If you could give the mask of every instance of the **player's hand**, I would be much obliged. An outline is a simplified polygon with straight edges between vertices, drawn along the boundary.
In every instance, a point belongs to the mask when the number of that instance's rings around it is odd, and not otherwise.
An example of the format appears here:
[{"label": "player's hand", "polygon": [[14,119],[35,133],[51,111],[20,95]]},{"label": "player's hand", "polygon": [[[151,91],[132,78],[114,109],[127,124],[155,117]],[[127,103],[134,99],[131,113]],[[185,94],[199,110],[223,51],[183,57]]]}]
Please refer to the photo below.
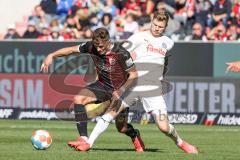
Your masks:
[{"label": "player's hand", "polygon": [[115,90],[112,94],[112,96],[118,98],[119,100],[122,94],[121,90]]},{"label": "player's hand", "polygon": [[48,73],[48,69],[50,65],[51,65],[53,60],[53,57],[50,53],[50,56],[49,54],[43,62],[41,66],[41,67],[40,71],[44,73]]},{"label": "player's hand", "polygon": [[111,101],[109,106],[109,110],[116,111],[116,113],[119,109],[121,105],[121,100],[122,102],[121,98],[121,94],[122,94],[120,90],[117,90],[113,92],[112,95]]},{"label": "player's hand", "polygon": [[228,71],[235,72],[240,72],[240,61],[235,61],[237,62],[232,62],[226,63],[228,66],[226,70],[227,73]]},{"label": "player's hand", "polygon": [[113,111],[118,112],[118,111],[121,106],[121,104],[122,104],[120,99],[113,97],[110,102],[110,104],[108,110],[109,111]]}]

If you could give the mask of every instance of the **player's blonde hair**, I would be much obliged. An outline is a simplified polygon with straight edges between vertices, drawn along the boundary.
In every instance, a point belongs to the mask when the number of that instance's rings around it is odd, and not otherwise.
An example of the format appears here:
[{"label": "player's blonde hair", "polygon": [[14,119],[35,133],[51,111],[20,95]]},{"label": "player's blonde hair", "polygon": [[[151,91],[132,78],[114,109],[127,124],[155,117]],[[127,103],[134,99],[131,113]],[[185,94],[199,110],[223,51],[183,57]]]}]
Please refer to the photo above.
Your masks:
[{"label": "player's blonde hair", "polygon": [[155,11],[153,14],[153,20],[156,19],[158,21],[165,21],[166,23],[167,24],[168,24],[169,16],[167,12],[165,11]]}]

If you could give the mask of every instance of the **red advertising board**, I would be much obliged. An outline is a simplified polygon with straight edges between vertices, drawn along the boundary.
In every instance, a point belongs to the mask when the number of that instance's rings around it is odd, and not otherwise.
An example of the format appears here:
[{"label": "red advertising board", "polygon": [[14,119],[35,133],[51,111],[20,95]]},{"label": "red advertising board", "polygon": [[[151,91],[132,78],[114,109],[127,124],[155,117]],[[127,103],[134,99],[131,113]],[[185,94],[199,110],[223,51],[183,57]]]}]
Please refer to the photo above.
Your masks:
[{"label": "red advertising board", "polygon": [[50,108],[55,109],[56,107],[61,108],[67,108],[73,99],[73,96],[76,95],[85,84],[86,77],[81,75],[57,75],[35,74],[0,74],[0,107],[20,108],[24,109],[33,108],[44,108],[42,109]]}]

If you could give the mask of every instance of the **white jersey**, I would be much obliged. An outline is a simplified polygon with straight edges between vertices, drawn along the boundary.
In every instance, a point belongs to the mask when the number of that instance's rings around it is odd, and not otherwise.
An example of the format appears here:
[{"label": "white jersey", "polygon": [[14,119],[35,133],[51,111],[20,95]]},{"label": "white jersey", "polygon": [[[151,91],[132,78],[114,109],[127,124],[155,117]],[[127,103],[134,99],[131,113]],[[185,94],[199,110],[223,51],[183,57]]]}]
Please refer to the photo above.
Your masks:
[{"label": "white jersey", "polygon": [[[135,97],[134,93],[137,91],[138,97],[140,97],[143,104],[143,108],[144,108],[146,112],[150,112],[154,111],[161,112],[161,114],[167,114],[166,104],[162,95],[161,96],[162,90],[162,84],[160,80],[163,78],[163,74],[165,59],[167,52],[173,47],[174,43],[171,39],[166,36],[154,37],[149,30],[143,32],[135,33],[128,39],[130,43],[129,44],[128,48],[125,46],[127,50],[131,53],[132,57],[134,60],[136,68],[138,72],[139,79],[138,84],[130,90],[135,92],[131,92],[130,96]],[[134,98],[129,98],[130,100]]]},{"label": "white jersey", "polygon": [[142,62],[159,64],[164,65],[166,53],[172,48],[174,44],[173,40],[172,40],[166,36],[157,37],[151,36],[153,35],[149,32],[151,31],[143,31],[145,32],[140,32],[136,33],[129,38],[128,41],[130,41],[131,45],[131,47],[126,49],[133,55],[133,57],[135,60],[135,62]]},{"label": "white jersey", "polygon": [[[163,75],[165,59],[167,52],[168,51],[173,47],[174,43],[174,41],[166,36],[154,37],[148,29],[148,31],[140,32],[134,34],[128,39],[129,43],[129,44],[128,48],[126,48],[131,54],[134,61],[136,65],[136,68],[138,71],[139,76],[146,73],[144,73],[139,71],[143,69],[138,69],[144,67],[145,69],[148,68],[148,71],[151,72],[151,75],[157,74],[159,78],[153,78],[156,80],[161,80],[163,77]],[[148,77],[145,77],[145,81],[149,81],[150,79],[154,79],[150,76],[146,76]],[[144,64],[139,67],[138,66],[139,63]],[[151,67],[147,64],[152,63]]]}]

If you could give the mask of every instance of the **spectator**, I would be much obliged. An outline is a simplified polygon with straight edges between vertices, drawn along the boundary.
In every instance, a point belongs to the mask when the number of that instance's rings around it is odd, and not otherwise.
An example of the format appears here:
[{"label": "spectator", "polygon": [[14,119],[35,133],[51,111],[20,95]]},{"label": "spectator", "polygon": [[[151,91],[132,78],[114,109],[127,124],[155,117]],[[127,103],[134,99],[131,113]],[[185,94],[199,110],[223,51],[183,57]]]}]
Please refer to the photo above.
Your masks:
[{"label": "spectator", "polygon": [[[170,35],[178,31],[179,31],[180,27],[180,23],[172,18],[170,15],[169,18],[168,25],[166,29],[165,34]],[[157,8],[156,8],[158,12],[161,12],[166,11],[171,14],[175,12],[175,9],[163,2],[159,2],[157,5]]]},{"label": "spectator", "polygon": [[207,23],[208,23],[207,25],[212,28],[213,27],[220,23],[223,23],[225,27],[227,26],[227,22],[231,12],[231,4],[230,0],[216,0],[215,5],[214,3],[212,14],[210,18],[209,18]]},{"label": "spectator", "polygon": [[236,18],[236,19],[240,18],[240,0],[236,0],[235,4],[233,6],[231,15],[233,15],[231,16]]},{"label": "spectator", "polygon": [[81,28],[81,27],[77,18],[76,19],[74,15],[68,15],[64,24],[64,28],[67,29],[65,28],[76,29],[80,30]]},{"label": "spectator", "polygon": [[101,17],[104,13],[110,13],[112,17],[115,17],[117,14],[117,7],[114,5],[113,0],[106,0],[105,4],[102,11],[100,11],[100,13]]},{"label": "spectator", "polygon": [[122,38],[126,39],[130,37],[131,35],[139,30],[139,26],[135,19],[135,17],[132,13],[128,13],[126,16],[124,26],[123,32],[124,30],[123,36]]},{"label": "spectator", "polygon": [[73,2],[73,0],[58,0],[57,3],[57,15],[59,16],[59,20],[60,22],[64,22],[65,19],[68,14],[68,13],[72,6]]},{"label": "spectator", "polygon": [[53,29],[52,27],[52,30],[50,34],[49,40],[56,40],[63,41],[64,39],[60,32],[60,29],[58,27],[54,27]]},{"label": "spectator", "polygon": [[89,12],[88,14],[88,10],[83,9],[79,9],[76,13],[75,18],[74,16],[75,20],[75,21],[79,21],[76,23],[78,23],[80,27],[79,26],[78,30],[82,30],[84,27],[89,26],[90,26],[90,22],[88,18]]},{"label": "spectator", "polygon": [[8,40],[12,39],[16,39],[20,38],[20,37],[15,28],[15,25],[12,24],[8,26],[7,32],[5,36],[4,35],[4,39],[8,39]]},{"label": "spectator", "polygon": [[142,14],[140,6],[140,3],[137,2],[137,0],[128,0],[126,4],[125,5],[124,9],[122,10],[121,15],[124,16],[129,13],[130,13],[136,16],[136,17],[140,17]]},{"label": "spectator", "polygon": [[172,18],[174,13],[176,12],[176,9],[172,6],[163,1],[161,1],[156,4],[158,5],[156,5],[154,10],[156,10],[160,12],[163,11],[167,11],[167,12],[170,16],[170,18]]},{"label": "spectator", "polygon": [[50,22],[57,17],[57,0],[41,0],[40,5],[43,11],[45,12],[47,21],[47,22],[51,23]]},{"label": "spectator", "polygon": [[195,16],[196,18],[196,22],[202,23],[201,24],[203,27],[206,26],[208,17],[211,13],[213,5],[212,4],[210,0],[196,0],[195,6],[196,10]]},{"label": "spectator", "polygon": [[207,37],[208,35],[208,39],[216,41],[226,41],[227,39],[226,28],[223,24],[219,24],[211,30],[208,34]]},{"label": "spectator", "polygon": [[236,21],[237,31],[237,36],[238,34],[237,39],[240,40],[240,17],[238,17]]},{"label": "spectator", "polygon": [[137,0],[139,1],[139,5],[141,10],[141,12],[143,16],[148,16],[146,15],[150,16],[151,14],[152,12],[153,14],[154,8],[154,4],[153,0]]},{"label": "spectator", "polygon": [[[91,14],[96,13],[94,14],[99,14],[99,12],[103,10],[104,8],[103,2],[102,4],[100,0],[91,0],[91,5],[89,7],[89,13]],[[98,15],[100,16],[102,15]]]},{"label": "spectator", "polygon": [[77,6],[79,8],[85,8],[89,6],[89,0],[74,0],[73,2],[73,6]]},{"label": "spectator", "polygon": [[205,35],[204,34],[203,26],[201,25],[202,24],[197,22],[193,25],[192,30],[192,34],[188,36],[183,40],[187,41],[194,40],[198,40],[207,41],[207,39]]},{"label": "spectator", "polygon": [[29,39],[35,39],[41,34],[37,31],[36,27],[36,25],[33,21],[29,21],[28,24],[27,29],[24,33],[22,38]]},{"label": "spectator", "polygon": [[153,0],[138,0],[139,2],[139,4],[141,12],[142,15],[139,17],[138,17],[137,21],[139,25],[139,26],[143,26],[147,23],[150,23],[151,19],[150,16],[152,12],[153,14],[154,8],[154,4]]},{"label": "spectator", "polygon": [[49,40],[50,35],[50,31],[49,26],[48,24],[44,24],[42,27],[42,29],[41,33],[38,37],[38,38],[36,39],[45,41]]},{"label": "spectator", "polygon": [[57,14],[60,15],[67,15],[69,11],[73,4],[73,0],[58,0],[57,3]]},{"label": "spectator", "polygon": [[227,34],[227,40],[234,41],[238,39],[237,26],[238,25],[232,24],[228,27],[226,34]]},{"label": "spectator", "polygon": [[[41,0],[40,4],[34,7],[34,11],[32,15],[29,16],[29,23],[25,32],[21,38],[36,38],[41,40],[56,39],[60,40],[65,39],[70,39],[87,38],[91,37],[91,30],[94,30],[99,27],[106,27],[110,32],[110,36],[115,39],[124,38],[128,38],[133,32],[145,30],[149,28],[149,22],[151,18],[150,14],[153,10],[166,11],[170,14],[168,25],[164,33],[176,40],[206,40],[206,36],[211,40],[219,40],[223,41],[228,40],[240,40],[240,0],[117,0]],[[13,27],[9,27],[4,38],[7,39],[19,38],[19,35]],[[60,18],[57,14],[61,15]],[[231,7],[231,1],[233,4]]]},{"label": "spectator", "polygon": [[61,34],[64,40],[71,40],[72,38],[72,40],[80,38],[80,33],[77,29],[73,28],[67,28],[63,30],[62,29]]},{"label": "spectator", "polygon": [[59,21],[56,19],[55,19],[51,21],[50,24],[50,28],[51,28],[58,27],[56,28],[60,27]]},{"label": "spectator", "polygon": [[90,24],[90,28],[93,30],[97,29],[98,28],[99,20],[97,16],[97,14],[91,14],[89,17]]},{"label": "spectator", "polygon": [[34,11],[32,15],[29,17],[29,21],[31,21],[35,23],[37,28],[37,30],[39,30],[40,32],[41,28],[42,25],[47,23],[46,16],[45,17],[45,12],[43,11],[41,6],[39,5],[38,5],[34,7]]},{"label": "spectator", "polygon": [[119,1],[115,0],[114,1],[114,3],[118,10],[118,14],[122,13],[123,10],[128,0],[117,0]]},{"label": "spectator", "polygon": [[102,27],[106,28],[109,32],[110,36],[111,39],[115,39],[116,33],[117,32],[115,23],[113,22],[112,17],[110,13],[105,13],[102,18],[100,23],[99,23],[98,27]]},{"label": "spectator", "polygon": [[57,5],[57,0],[41,0],[40,5],[46,14],[52,15],[56,15]]},{"label": "spectator", "polygon": [[84,27],[82,31],[83,33],[81,37],[81,38],[86,39],[91,39],[92,37],[92,31],[90,27]]},{"label": "spectator", "polygon": [[188,29],[190,25],[191,27],[192,25],[194,20],[195,10],[195,0],[175,0],[176,4],[175,12],[174,15],[174,19],[178,21],[179,22],[183,25],[185,31],[188,31],[185,29]]},{"label": "spectator", "polygon": [[77,11],[77,10],[86,8],[87,9],[89,5],[88,6],[89,0],[73,0],[73,3],[71,8],[68,13],[69,14],[75,15]]}]

